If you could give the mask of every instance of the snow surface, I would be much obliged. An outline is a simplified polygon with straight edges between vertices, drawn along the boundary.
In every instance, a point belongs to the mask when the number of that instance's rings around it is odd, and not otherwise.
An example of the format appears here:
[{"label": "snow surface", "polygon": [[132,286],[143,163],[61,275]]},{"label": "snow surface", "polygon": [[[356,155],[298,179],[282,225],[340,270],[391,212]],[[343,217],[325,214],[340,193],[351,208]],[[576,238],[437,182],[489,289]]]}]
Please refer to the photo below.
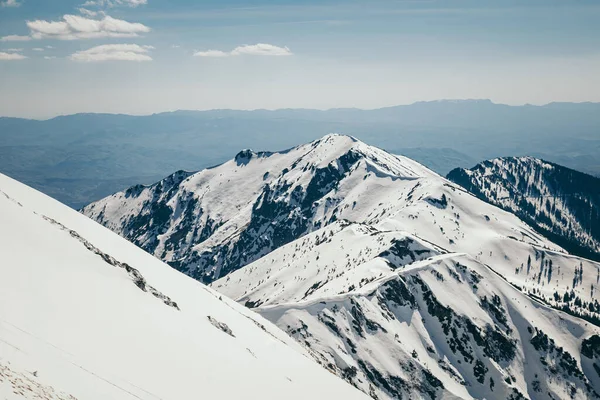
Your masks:
[{"label": "snow surface", "polygon": [[166,265],[105,228],[63,205],[5,176],[0,175],[0,371],[0,399],[190,399],[194,398],[227,399],[251,398],[256,399],[360,399],[366,396],[313,362],[296,342],[263,318]]}]

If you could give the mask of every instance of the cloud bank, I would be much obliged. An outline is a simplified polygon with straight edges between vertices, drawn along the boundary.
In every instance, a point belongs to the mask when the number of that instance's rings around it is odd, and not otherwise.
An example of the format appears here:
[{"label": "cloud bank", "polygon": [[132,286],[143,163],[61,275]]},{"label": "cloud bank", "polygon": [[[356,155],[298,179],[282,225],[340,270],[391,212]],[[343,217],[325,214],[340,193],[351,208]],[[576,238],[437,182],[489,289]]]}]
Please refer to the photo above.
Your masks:
[{"label": "cloud bank", "polygon": [[69,58],[74,61],[81,62],[92,62],[115,61],[134,61],[138,62],[147,61],[152,61],[152,58],[147,53],[154,48],[151,46],[140,46],[136,44],[110,44],[108,45],[102,45],[91,48],[87,50],[79,51],[71,55]]},{"label": "cloud bank", "polygon": [[199,57],[212,57],[216,58],[221,57],[248,55],[273,56],[288,56],[293,54],[288,47],[279,47],[274,45],[262,43],[260,43],[253,45],[247,45],[239,46],[228,52],[217,50],[198,51],[194,53],[194,56]]},{"label": "cloud bank", "polygon": [[30,36],[11,35],[1,38],[2,41],[22,41],[34,39],[49,39],[70,40],[114,37],[136,37],[143,33],[150,32],[150,28],[140,23],[133,23],[123,20],[113,18],[107,15],[100,19],[93,19],[82,16],[74,15],[64,15],[62,21],[48,21],[44,20],[26,21],[27,26],[30,30]]}]

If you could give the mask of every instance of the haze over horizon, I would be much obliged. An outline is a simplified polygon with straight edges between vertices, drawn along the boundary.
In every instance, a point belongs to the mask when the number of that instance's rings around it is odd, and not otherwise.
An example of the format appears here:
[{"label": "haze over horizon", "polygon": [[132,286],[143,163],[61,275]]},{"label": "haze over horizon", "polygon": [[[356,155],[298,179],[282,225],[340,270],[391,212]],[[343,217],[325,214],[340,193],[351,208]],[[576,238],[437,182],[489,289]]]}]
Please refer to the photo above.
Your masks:
[{"label": "haze over horizon", "polygon": [[0,97],[0,116],[41,118],[85,112],[143,115],[174,110],[309,108],[313,109],[352,108],[370,109],[440,99],[483,98],[510,105],[600,101],[600,55],[598,51],[600,40],[600,4],[593,1],[564,2],[559,0],[522,2],[430,1],[298,1],[286,0],[251,2],[246,0],[206,1],[201,4],[187,0],[104,0],[98,1],[64,0],[45,2],[38,0],[2,0],[0,10],[0,90],[11,95]]},{"label": "haze over horizon", "polygon": [[322,108],[300,107],[262,108],[249,108],[245,109],[235,108],[217,108],[195,109],[179,109],[156,111],[147,113],[107,112],[86,111],[45,116],[35,117],[18,117],[6,115],[0,115],[0,118],[15,118],[44,121],[62,117],[67,117],[79,115],[105,115],[141,117],[165,114],[188,113],[196,113],[226,111],[238,112],[256,112],[265,111],[269,112],[286,111],[330,111],[343,110],[372,111],[412,106],[421,104],[444,103],[463,103],[476,102],[487,103],[500,106],[517,107],[546,107],[559,104],[560,105],[568,104],[579,105],[587,104],[592,105],[600,104],[600,102],[587,101],[577,102],[568,102],[554,101],[546,103],[536,104],[527,103],[519,104],[514,104],[498,103],[491,100],[492,99],[441,99],[418,101],[409,103],[371,108],[351,107],[338,107]]}]

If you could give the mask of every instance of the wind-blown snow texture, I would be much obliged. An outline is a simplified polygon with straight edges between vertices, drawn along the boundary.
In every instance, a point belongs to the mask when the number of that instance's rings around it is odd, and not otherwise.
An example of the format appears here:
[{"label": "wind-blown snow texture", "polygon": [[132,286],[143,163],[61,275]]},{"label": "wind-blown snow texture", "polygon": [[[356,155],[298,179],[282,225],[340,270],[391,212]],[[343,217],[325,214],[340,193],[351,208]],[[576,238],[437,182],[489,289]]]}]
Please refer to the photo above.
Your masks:
[{"label": "wind-blown snow texture", "polygon": [[495,159],[483,162],[470,169],[457,168],[448,174],[448,179],[461,185],[481,199],[514,213],[541,232],[573,253],[600,261],[600,179],[553,163],[530,157],[508,157]]},{"label": "wind-blown snow texture", "polygon": [[263,318],[175,270],[103,227],[63,205],[7,177],[0,174],[0,399],[139,399],[238,399],[242,398],[271,399],[342,398],[359,399],[368,397],[315,364],[297,343]]},{"label": "wind-blown snow texture", "polygon": [[[215,289],[258,311],[302,343],[317,361],[372,396],[380,398],[454,398],[594,398],[600,387],[600,359],[582,356],[582,349],[594,342],[600,308],[596,286],[600,277],[600,264],[570,255],[513,215],[484,202],[412,160],[390,154],[346,136],[328,135],[320,140],[279,153],[255,153],[247,149],[225,164],[196,173],[179,172],[151,187],[137,186],[85,207],[82,212],[129,239],[189,275],[212,284]],[[568,316],[551,308],[561,308],[581,318]]]}]

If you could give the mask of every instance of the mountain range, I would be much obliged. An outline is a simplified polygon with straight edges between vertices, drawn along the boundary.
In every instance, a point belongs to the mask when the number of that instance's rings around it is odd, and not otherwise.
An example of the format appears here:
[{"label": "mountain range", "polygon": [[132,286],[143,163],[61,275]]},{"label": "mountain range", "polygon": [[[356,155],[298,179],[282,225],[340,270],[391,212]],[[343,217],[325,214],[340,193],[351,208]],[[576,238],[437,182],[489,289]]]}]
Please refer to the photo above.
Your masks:
[{"label": "mountain range", "polygon": [[97,114],[81,114],[58,117],[43,121],[0,117],[0,171],[41,191],[72,207],[77,208],[138,183],[150,184],[164,177],[168,172],[180,170],[199,170],[225,161],[242,148],[269,149],[286,148],[317,139],[331,132],[343,132],[396,154],[403,154],[443,175],[458,167],[470,167],[483,160],[504,156],[535,156],[596,176],[600,175],[600,165],[597,155],[600,151],[600,103],[553,103],[542,106],[511,106],[493,103],[488,100],[448,101],[426,102],[372,110],[347,109],[317,110],[269,110],[239,111],[234,110],[180,111],[144,116]]},{"label": "mountain range", "polygon": [[298,341],[315,361],[374,398],[509,398],[599,398],[600,388],[600,304],[598,300],[600,264],[572,254],[511,213],[486,202],[419,163],[366,144],[351,136],[333,134],[281,152],[240,151],[231,161],[197,172],[179,171],[152,185],[137,185],[84,207],[81,212],[176,268],[262,315]]}]

